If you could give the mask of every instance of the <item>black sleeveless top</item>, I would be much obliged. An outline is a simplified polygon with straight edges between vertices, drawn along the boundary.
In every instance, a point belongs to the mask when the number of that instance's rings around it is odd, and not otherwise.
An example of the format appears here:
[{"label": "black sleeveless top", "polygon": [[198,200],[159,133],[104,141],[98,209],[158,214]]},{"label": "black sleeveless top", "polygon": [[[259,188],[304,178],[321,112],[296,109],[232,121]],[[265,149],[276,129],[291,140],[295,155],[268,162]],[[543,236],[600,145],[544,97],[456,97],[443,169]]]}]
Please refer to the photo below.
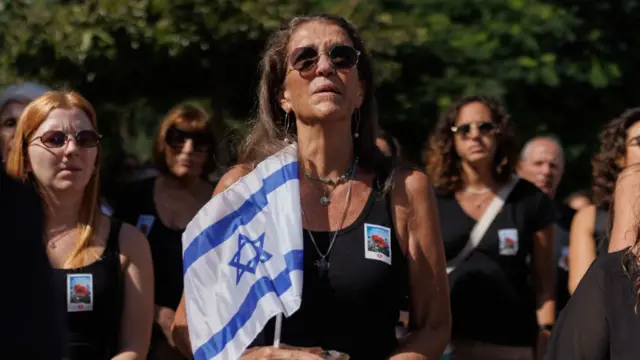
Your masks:
[{"label": "black sleeveless top", "polygon": [[597,256],[608,253],[610,230],[609,207],[604,205],[597,205],[594,222],[594,239],[596,243]]},{"label": "black sleeveless top", "polygon": [[108,239],[102,256],[97,260],[89,265],[73,269],[54,269],[54,283],[58,290],[57,295],[64,308],[60,310],[66,313],[69,336],[69,346],[67,350],[67,358],[71,360],[95,360],[110,359],[117,353],[124,296],[123,281],[120,258],[119,237],[121,222],[111,218],[111,227]]},{"label": "black sleeveless top", "polygon": [[183,290],[182,236],[184,229],[173,229],[166,226],[158,216],[154,199],[155,177],[130,185],[114,203],[114,216],[137,227],[148,239],[152,257],[154,274],[155,304],[175,310],[180,302]]},{"label": "black sleeveless top", "polygon": [[[304,266],[302,302],[300,309],[289,318],[283,318],[281,342],[288,345],[307,347],[321,347],[326,350],[335,350],[349,354],[351,360],[367,360],[386,359],[396,347],[395,326],[398,320],[400,306],[408,291],[408,271],[406,258],[398,242],[390,209],[390,197],[374,187],[362,212],[355,222],[340,232],[327,259],[331,263],[327,274],[321,275],[314,263],[320,259],[308,232],[304,230]],[[252,345],[269,345],[273,344],[274,324],[273,318]],[[321,252],[326,253],[334,233],[313,231],[313,236]]]}]

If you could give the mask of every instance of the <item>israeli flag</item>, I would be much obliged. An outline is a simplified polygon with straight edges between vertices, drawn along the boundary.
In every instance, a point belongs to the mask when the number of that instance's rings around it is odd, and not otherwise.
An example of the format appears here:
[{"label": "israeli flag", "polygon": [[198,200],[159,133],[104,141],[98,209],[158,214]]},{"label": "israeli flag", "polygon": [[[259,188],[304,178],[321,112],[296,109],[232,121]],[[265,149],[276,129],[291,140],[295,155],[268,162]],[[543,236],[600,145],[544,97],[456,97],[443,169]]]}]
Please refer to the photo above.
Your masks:
[{"label": "israeli flag", "polygon": [[269,319],[278,314],[292,315],[300,307],[302,290],[303,249],[298,167],[296,145],[291,145],[261,162],[253,171],[213,198],[201,209],[183,233],[184,288],[189,334],[195,360],[214,359],[237,359],[265,326]]}]

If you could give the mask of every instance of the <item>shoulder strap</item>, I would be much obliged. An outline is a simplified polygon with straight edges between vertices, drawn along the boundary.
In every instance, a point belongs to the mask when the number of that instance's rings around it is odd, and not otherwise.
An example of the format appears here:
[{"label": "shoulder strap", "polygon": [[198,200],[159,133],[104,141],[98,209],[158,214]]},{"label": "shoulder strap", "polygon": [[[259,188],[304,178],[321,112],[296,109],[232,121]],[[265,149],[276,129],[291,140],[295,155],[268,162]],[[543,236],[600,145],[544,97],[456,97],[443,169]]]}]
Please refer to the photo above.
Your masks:
[{"label": "shoulder strap", "polygon": [[519,180],[519,176],[513,175],[512,176],[508,183],[504,185],[496,195],[477,223],[474,226],[470,234],[469,240],[463,249],[457,255],[457,256],[447,263],[447,273],[451,273],[456,267],[462,261],[475,249],[485,234],[488,228],[494,220],[497,215],[501,210],[507,198]]},{"label": "shoulder strap", "polygon": [[118,254],[120,253],[120,248],[119,243],[120,233],[122,225],[122,221],[116,218],[110,217],[110,230],[106,246],[106,250],[113,253]]}]

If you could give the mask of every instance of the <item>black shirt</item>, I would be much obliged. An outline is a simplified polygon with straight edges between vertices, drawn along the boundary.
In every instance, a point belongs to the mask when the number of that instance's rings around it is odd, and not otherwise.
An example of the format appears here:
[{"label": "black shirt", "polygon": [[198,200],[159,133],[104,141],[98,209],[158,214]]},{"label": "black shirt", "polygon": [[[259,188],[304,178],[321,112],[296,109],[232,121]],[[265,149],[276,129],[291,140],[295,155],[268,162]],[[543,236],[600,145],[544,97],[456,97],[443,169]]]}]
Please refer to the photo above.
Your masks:
[{"label": "black shirt", "polygon": [[175,229],[167,227],[160,218],[157,212],[154,197],[156,178],[154,177],[130,185],[124,189],[114,202],[114,216],[138,228],[148,238],[152,257],[154,274],[155,304],[161,306],[176,310],[181,298],[183,290],[182,236],[184,229]]},{"label": "black shirt", "polygon": [[632,281],[626,274],[628,248],[617,252],[600,255],[585,274],[569,302],[562,313],[554,329],[545,359],[550,360],[580,359],[585,360],[635,360],[640,358],[640,317],[635,311],[637,296]]},{"label": "black shirt", "polygon": [[[327,350],[335,350],[349,354],[351,360],[386,360],[397,346],[395,331],[401,305],[407,293],[408,283],[408,272],[406,258],[398,242],[389,205],[390,197],[373,190],[362,212],[355,222],[341,231],[327,259],[331,264],[326,275],[321,276],[314,264],[319,258],[308,232],[304,230],[304,263],[302,300],[300,309],[289,318],[283,318],[281,339],[286,345],[309,347],[321,347]],[[320,250],[326,254],[333,232],[314,232],[313,236]],[[273,319],[253,345],[271,345],[273,340]]]},{"label": "black shirt", "polygon": [[79,268],[69,269],[55,269],[54,278],[54,285],[61,290],[58,295],[61,306],[58,311],[66,315],[69,334],[67,358],[71,360],[104,360],[111,359],[119,350],[120,321],[122,317],[124,294],[124,282],[120,259],[119,240],[121,222],[112,218],[109,236],[103,253],[99,259],[92,263]]},{"label": "black shirt", "polygon": [[[535,295],[532,283],[532,262],[534,234],[552,223],[556,218],[555,207],[549,197],[528,181],[521,179],[506,200],[501,212],[497,216],[474,251],[449,275],[452,318],[453,323],[452,338],[456,340],[470,340],[510,346],[533,346],[536,340],[537,330]],[[464,247],[469,240],[470,233],[476,221],[465,213],[453,194],[437,196],[442,233],[447,261],[453,259]]]},{"label": "black shirt", "polygon": [[3,353],[3,358],[28,359],[61,359],[66,340],[65,333],[64,318],[58,310],[60,305],[56,299],[52,281],[53,271],[49,263],[43,241],[43,213],[40,200],[32,187],[18,182],[5,175],[3,165],[0,161],[0,239],[2,243],[3,258],[0,262],[0,274],[4,274],[2,280],[3,294],[0,298],[0,307],[3,313],[1,317],[4,329],[0,338],[0,347]]},{"label": "black shirt", "polygon": [[570,233],[571,223],[576,211],[564,204],[560,203],[556,203],[557,211],[559,217],[554,226],[556,265],[556,313],[558,316],[568,301],[570,296],[568,289],[568,260]]}]

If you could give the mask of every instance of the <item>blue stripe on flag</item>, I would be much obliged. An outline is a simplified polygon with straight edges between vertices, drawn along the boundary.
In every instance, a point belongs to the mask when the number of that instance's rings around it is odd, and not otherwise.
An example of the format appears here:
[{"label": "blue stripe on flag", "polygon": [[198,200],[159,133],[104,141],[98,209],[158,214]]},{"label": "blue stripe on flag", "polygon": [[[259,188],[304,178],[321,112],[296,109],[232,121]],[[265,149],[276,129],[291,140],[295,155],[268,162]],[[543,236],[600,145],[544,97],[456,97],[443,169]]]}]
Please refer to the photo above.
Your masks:
[{"label": "blue stripe on flag", "polygon": [[247,224],[268,205],[267,195],[274,191],[291,180],[298,179],[298,162],[292,162],[285,165],[264,179],[262,187],[249,197],[237,210],[230,213],[208,227],[198,234],[184,251],[183,256],[183,270],[185,274],[190,266],[202,256],[211,250],[225,242],[232,234],[234,234],[239,226]]},{"label": "blue stripe on flag", "polygon": [[208,360],[218,355],[235,336],[238,331],[250,320],[258,305],[259,300],[269,293],[274,292],[279,296],[286,292],[292,285],[289,275],[292,271],[298,270],[303,271],[303,250],[294,250],[284,255],[286,267],[283,271],[279,273],[273,281],[268,277],[263,277],[257,280],[250,289],[247,295],[236,313],[222,329],[215,334],[206,342],[197,349],[194,353],[194,360]]}]

